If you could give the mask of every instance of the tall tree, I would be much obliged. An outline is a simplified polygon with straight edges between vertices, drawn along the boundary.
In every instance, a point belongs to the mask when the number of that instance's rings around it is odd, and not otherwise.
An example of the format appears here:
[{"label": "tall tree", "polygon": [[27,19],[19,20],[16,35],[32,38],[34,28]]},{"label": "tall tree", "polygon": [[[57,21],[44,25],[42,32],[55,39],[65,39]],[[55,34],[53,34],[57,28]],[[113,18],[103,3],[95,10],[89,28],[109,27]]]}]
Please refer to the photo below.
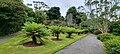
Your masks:
[{"label": "tall tree", "polygon": [[41,23],[45,20],[49,18],[48,17],[45,11],[41,10],[36,10],[35,13],[35,20],[37,23]]},{"label": "tall tree", "polygon": [[50,8],[46,14],[50,17],[49,18],[50,20],[59,19],[61,15],[60,10],[60,8],[58,7],[51,7],[51,10]]},{"label": "tall tree", "polygon": [[67,12],[66,16],[71,13],[72,15],[73,13],[73,19],[76,20],[76,18],[77,10],[75,6],[71,7],[67,10]]},{"label": "tall tree", "polygon": [[6,34],[8,34],[14,32],[15,32],[21,29],[21,24],[22,26],[24,22],[26,17],[25,10],[25,6],[22,2],[14,1],[15,0],[11,1],[7,0],[5,1],[0,1],[0,32],[2,32]]}]

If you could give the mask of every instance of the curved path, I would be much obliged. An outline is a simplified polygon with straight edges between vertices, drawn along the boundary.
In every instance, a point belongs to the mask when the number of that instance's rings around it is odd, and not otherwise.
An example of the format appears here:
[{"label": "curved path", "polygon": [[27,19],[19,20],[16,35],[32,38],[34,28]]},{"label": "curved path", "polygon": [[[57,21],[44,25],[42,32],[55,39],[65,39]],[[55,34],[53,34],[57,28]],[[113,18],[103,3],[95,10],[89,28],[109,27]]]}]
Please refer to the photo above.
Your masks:
[{"label": "curved path", "polygon": [[22,33],[20,32],[15,32],[17,33],[10,34],[3,37],[0,37],[0,44],[1,44],[6,41],[12,38],[13,37],[18,35]]},{"label": "curved path", "polygon": [[104,48],[102,42],[98,40],[96,36],[92,34],[91,34],[86,37],[74,43],[62,50],[54,54],[105,54]]}]

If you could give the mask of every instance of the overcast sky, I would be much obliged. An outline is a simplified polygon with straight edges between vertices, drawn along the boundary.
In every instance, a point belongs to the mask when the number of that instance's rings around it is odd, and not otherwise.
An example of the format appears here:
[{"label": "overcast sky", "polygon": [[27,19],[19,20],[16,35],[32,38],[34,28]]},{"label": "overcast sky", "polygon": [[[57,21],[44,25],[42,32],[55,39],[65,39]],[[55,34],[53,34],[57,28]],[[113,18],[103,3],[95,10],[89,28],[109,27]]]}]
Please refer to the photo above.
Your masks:
[{"label": "overcast sky", "polygon": [[24,4],[31,3],[34,1],[43,1],[44,2],[51,7],[56,6],[56,7],[60,7],[61,10],[60,11],[62,16],[65,16],[67,11],[69,7],[74,6],[78,7],[79,6],[84,5],[84,0],[24,0]]}]

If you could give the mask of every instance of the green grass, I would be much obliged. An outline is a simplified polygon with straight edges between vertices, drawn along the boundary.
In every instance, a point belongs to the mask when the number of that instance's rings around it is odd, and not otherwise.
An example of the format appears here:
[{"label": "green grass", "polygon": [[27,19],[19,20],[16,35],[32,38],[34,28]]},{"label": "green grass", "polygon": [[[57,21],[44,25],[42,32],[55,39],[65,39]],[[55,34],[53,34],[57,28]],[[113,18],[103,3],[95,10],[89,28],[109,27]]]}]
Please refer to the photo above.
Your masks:
[{"label": "green grass", "polygon": [[[43,39],[45,43],[45,45],[34,47],[24,47],[22,44],[27,41],[24,40],[30,41],[31,38],[27,38],[25,37],[26,35],[25,34],[21,34],[21,35],[15,37],[9,40],[2,44],[0,44],[0,54],[52,54],[62,49],[76,41],[86,36],[85,34],[82,34],[78,36],[77,34],[73,34],[72,38],[73,37],[74,38],[68,39],[70,38],[66,38],[67,34],[60,34],[60,39],[62,39],[62,41],[54,41],[50,39],[53,38],[57,38],[53,36],[47,36],[43,38]],[[47,38],[49,39],[44,39]]]}]

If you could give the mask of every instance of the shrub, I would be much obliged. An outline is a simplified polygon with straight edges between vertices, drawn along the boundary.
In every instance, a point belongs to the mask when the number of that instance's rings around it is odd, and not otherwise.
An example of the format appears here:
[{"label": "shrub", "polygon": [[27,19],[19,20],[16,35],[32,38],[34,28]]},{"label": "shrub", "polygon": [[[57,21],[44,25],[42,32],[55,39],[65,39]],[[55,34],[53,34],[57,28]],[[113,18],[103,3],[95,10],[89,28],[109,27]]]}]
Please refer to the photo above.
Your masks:
[{"label": "shrub", "polygon": [[47,36],[50,32],[50,30],[48,30],[44,27],[46,26],[42,24],[33,23],[35,22],[29,23],[31,22],[27,22],[23,25],[26,25],[21,28],[23,28],[22,31],[26,32],[27,35],[32,36],[32,38],[33,44],[37,44],[36,37],[37,37],[41,40],[40,43],[41,44],[43,44],[43,39],[42,41],[41,37],[46,35],[47,33]]},{"label": "shrub", "polygon": [[78,33],[78,35],[84,31],[85,30],[76,29],[76,33]]},{"label": "shrub", "polygon": [[65,32],[68,34],[67,38],[71,38],[72,33],[76,32],[75,31],[75,28],[71,27],[64,27]]},{"label": "shrub", "polygon": [[109,32],[115,35],[120,35],[120,22],[112,22],[109,28],[110,29]]},{"label": "shrub", "polygon": [[53,21],[55,24],[59,24],[61,22],[59,20],[55,20]]},{"label": "shrub", "polygon": [[59,35],[61,31],[62,27],[60,26],[49,26],[50,29],[55,33],[57,38],[56,37],[57,41],[59,39]]},{"label": "shrub", "polygon": [[99,34],[97,38],[103,42],[103,41],[107,41],[108,40],[113,39],[113,35],[108,33],[103,33],[105,34]]},{"label": "shrub", "polygon": [[103,43],[105,43],[106,51],[107,49],[107,54],[120,54],[120,40],[114,39],[110,39],[112,40],[109,40]]},{"label": "shrub", "polygon": [[95,30],[94,33],[96,35],[103,33],[102,32],[98,30]]},{"label": "shrub", "polygon": [[4,36],[5,34],[4,33],[0,31],[0,36]]}]

